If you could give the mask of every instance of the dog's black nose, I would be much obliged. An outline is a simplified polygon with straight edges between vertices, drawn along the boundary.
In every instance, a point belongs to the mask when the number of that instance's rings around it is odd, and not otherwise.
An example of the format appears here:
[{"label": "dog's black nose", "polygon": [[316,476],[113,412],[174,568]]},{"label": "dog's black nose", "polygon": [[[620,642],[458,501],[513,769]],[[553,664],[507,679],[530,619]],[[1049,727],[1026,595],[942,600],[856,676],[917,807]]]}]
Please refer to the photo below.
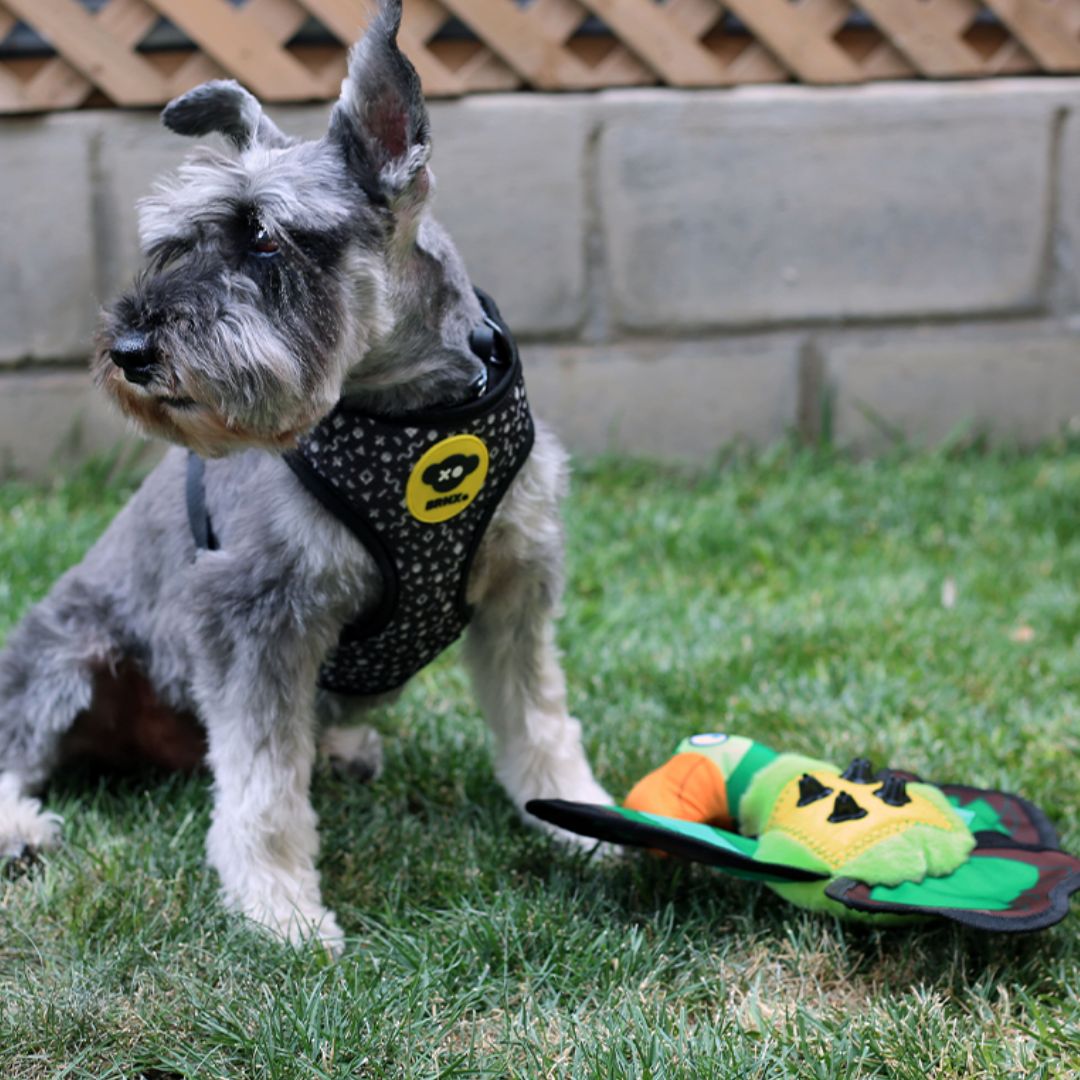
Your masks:
[{"label": "dog's black nose", "polygon": [[149,335],[140,331],[127,331],[116,340],[109,351],[112,360],[123,372],[128,381],[138,385],[145,385],[151,381],[156,363],[156,354]]}]

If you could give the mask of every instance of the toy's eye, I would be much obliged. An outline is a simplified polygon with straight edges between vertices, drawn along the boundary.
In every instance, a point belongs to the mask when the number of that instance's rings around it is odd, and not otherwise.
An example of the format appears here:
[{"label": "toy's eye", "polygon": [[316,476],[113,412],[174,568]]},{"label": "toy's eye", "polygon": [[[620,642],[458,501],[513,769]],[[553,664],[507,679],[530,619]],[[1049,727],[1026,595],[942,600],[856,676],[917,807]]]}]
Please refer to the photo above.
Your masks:
[{"label": "toy's eye", "polygon": [[265,257],[277,255],[280,249],[278,243],[264,226],[258,224],[253,231],[250,243],[250,252],[258,256]]}]

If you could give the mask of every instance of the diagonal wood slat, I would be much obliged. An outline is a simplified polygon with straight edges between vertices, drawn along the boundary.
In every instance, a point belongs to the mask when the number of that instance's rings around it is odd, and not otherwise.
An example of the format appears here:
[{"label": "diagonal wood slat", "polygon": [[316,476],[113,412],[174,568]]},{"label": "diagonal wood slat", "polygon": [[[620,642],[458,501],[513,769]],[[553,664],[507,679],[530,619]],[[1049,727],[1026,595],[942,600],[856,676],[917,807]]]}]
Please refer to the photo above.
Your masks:
[{"label": "diagonal wood slat", "polygon": [[[249,0],[247,7],[250,14],[263,22],[279,45],[283,45],[297,32],[307,19],[309,13],[295,0]],[[207,80],[229,76],[230,72],[203,52],[196,52],[179,68],[170,81],[171,94],[177,95]]]},{"label": "diagonal wood slat", "polygon": [[245,8],[234,8],[217,0],[146,0],[152,6],[178,26],[210,56],[254,92],[269,101],[315,99],[323,95],[312,73],[281,47],[266,24]]},{"label": "diagonal wood slat", "polygon": [[[431,97],[524,88],[554,91],[653,85],[701,87],[794,80],[812,84],[849,84],[888,78],[968,78],[1032,72],[1080,73],[1080,0],[528,0],[406,0],[400,41]],[[34,112],[106,102],[121,106],[156,106],[205,79],[233,77],[267,101],[330,100],[337,95],[348,49],[367,22],[377,0],[250,0],[238,7],[225,0],[110,0],[94,15],[77,0],[0,0],[0,43],[20,20],[35,30],[55,49],[54,57],[0,60],[0,113]],[[195,47],[165,53],[140,51],[140,44],[161,16],[181,29]],[[332,44],[294,44],[295,34],[311,17],[327,28]],[[441,27],[456,17],[473,33],[470,39],[440,36]],[[600,21],[602,33],[581,33],[581,26],[590,15]],[[728,12],[738,18],[744,30],[721,21]],[[853,12],[863,13],[873,25],[849,20]]]},{"label": "diagonal wood slat", "polygon": [[[94,85],[62,59],[57,58],[47,62],[26,85],[26,91],[31,101],[36,103],[38,108],[54,108],[75,107],[87,99],[94,91]],[[126,47],[134,47],[154,25],[158,16],[140,0],[113,0],[95,17],[101,28],[114,36]]]},{"label": "diagonal wood slat", "polygon": [[1057,73],[1080,71],[1080,3],[1049,3],[1045,0],[983,0],[986,4],[1035,59],[1045,71]]},{"label": "diagonal wood slat", "polygon": [[[733,39],[725,48],[716,50],[715,54],[724,66],[726,78],[729,84],[784,81],[787,77],[787,72],[757,41],[739,42]],[[702,39],[716,22],[722,10],[716,0],[668,0],[667,9],[674,20],[696,39]]]},{"label": "diagonal wood slat", "polygon": [[159,103],[167,92],[166,84],[156,69],[127,47],[73,0],[4,0],[4,8],[39,30],[73,68],[93,84],[102,87],[118,104],[139,105]]},{"label": "diagonal wood slat", "polygon": [[[571,88],[584,89],[607,86],[632,85],[646,85],[657,81],[651,68],[641,62],[617,37],[611,51],[595,68],[582,64],[575,74],[578,80]],[[577,29],[590,13],[579,0],[534,0],[528,15],[535,20],[542,33],[565,48]]]},{"label": "diagonal wood slat", "polygon": [[787,0],[726,0],[726,4],[752,31],[775,56],[777,60],[801,80],[810,83],[853,83],[862,81],[862,74],[856,62],[836,44],[832,37],[842,24],[850,8],[841,0],[809,0],[793,5]]},{"label": "diagonal wood slat", "polygon": [[677,22],[668,16],[650,0],[582,0],[583,5],[597,15],[670,85],[694,87],[724,85],[729,80],[721,62],[700,44],[696,36],[684,32]]},{"label": "diagonal wood slat", "polygon": [[937,0],[930,4],[917,0],[859,0],[859,4],[891,39],[897,48],[921,74],[933,77],[952,75],[978,75],[983,67],[983,59],[960,36],[977,16],[977,5],[971,0]]},{"label": "diagonal wood slat", "polygon": [[579,88],[589,85],[589,69],[546,30],[537,14],[522,10],[504,0],[500,3],[493,3],[489,0],[441,0],[444,6],[469,24],[483,41],[534,85],[542,89]]}]

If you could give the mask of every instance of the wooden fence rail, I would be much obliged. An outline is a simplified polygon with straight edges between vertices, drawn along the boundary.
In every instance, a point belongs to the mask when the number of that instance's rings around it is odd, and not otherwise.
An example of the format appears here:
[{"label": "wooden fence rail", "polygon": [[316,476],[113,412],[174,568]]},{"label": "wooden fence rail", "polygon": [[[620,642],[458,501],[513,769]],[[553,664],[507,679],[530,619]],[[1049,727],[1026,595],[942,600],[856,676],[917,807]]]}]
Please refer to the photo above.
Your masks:
[{"label": "wooden fence rail", "polygon": [[[575,90],[659,84],[682,87],[720,87],[743,83],[797,81],[813,84],[849,84],[879,79],[984,77],[1007,74],[1080,73],[1080,0],[665,0],[406,0],[401,40],[431,97],[514,89]],[[346,47],[358,36],[371,9],[367,0],[65,0],[0,0],[0,114],[102,105],[156,106],[205,79],[232,75],[267,101],[319,101],[335,96],[344,71]],[[183,46],[160,48],[149,44],[164,24]],[[20,51],[4,45],[30,33],[43,47]]]}]

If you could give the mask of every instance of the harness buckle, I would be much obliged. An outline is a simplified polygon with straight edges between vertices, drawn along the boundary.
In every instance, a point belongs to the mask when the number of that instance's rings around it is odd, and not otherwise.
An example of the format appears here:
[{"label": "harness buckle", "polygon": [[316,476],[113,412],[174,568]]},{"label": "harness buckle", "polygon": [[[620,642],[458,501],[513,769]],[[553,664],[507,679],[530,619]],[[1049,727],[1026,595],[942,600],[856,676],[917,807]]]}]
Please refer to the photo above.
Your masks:
[{"label": "harness buckle", "polygon": [[501,366],[509,364],[512,358],[512,347],[506,334],[497,322],[489,315],[485,313],[482,322],[470,330],[469,341],[471,350],[486,363],[491,363]]}]

